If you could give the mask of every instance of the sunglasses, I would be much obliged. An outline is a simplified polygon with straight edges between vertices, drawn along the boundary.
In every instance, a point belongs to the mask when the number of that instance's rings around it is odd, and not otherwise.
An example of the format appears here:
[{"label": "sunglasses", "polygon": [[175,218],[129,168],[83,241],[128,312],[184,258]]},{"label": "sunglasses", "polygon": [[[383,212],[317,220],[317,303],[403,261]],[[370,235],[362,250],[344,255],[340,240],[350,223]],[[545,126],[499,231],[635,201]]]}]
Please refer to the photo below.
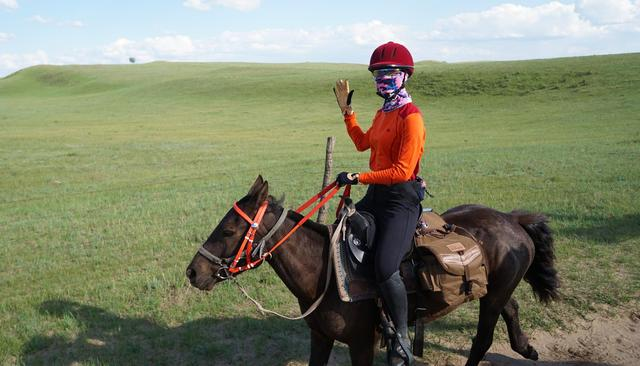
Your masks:
[{"label": "sunglasses", "polygon": [[372,73],[374,77],[387,76],[392,76],[399,72],[403,72],[404,71],[398,68],[385,68],[381,69],[373,70]]}]

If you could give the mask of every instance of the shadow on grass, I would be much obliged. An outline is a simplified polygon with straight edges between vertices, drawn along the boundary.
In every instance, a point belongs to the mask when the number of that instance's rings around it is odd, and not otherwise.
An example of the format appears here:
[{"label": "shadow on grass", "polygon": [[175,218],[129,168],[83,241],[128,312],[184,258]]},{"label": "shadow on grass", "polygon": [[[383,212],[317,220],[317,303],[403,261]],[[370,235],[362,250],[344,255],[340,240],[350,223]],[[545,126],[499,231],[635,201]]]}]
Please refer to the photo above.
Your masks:
[{"label": "shadow on grass", "polygon": [[122,317],[100,308],[64,300],[55,300],[42,303],[39,309],[43,314],[74,322],[80,330],[76,338],[71,338],[58,334],[38,335],[29,340],[22,349],[21,360],[27,365],[48,365],[57,364],[70,365],[75,363],[125,365],[235,365],[239,364],[282,365],[292,361],[306,363],[309,344],[308,330],[304,322],[292,322],[277,318],[255,319],[250,318],[216,319],[207,318],[195,320],[172,328],[144,318]]},{"label": "shadow on grass", "polygon": [[429,334],[435,332],[441,333],[452,332],[460,333],[475,334],[477,323],[477,318],[472,316],[467,319],[455,319],[455,320],[445,317],[436,320],[425,324],[425,337],[428,338]]},{"label": "shadow on grass", "polygon": [[587,240],[603,244],[618,243],[628,239],[640,237],[640,214],[625,215],[618,217],[605,218],[596,216],[578,217],[573,215],[557,214],[550,213],[550,215],[553,221],[578,222],[578,223],[569,227],[561,228],[556,230],[558,234],[565,236],[575,236]]},{"label": "shadow on grass", "polygon": [[[67,300],[52,300],[41,303],[39,312],[50,317],[73,323],[71,327],[80,329],[76,337],[70,338],[64,331],[34,336],[22,348],[21,360],[26,365],[112,364],[117,365],[234,365],[239,364],[272,365],[306,365],[309,349],[308,327],[303,321],[293,322],[274,317],[258,319],[244,317],[228,319],[204,318],[185,323],[176,327],[169,327],[141,317],[123,317],[98,307]],[[468,350],[450,348],[429,342],[430,333],[469,332],[476,328],[475,319],[446,321],[442,319],[426,325],[426,347],[467,357]],[[333,364],[349,363],[346,349],[336,343],[335,349],[340,348],[340,355],[332,355]],[[383,364],[384,354],[384,349],[376,355],[376,364]]]}]

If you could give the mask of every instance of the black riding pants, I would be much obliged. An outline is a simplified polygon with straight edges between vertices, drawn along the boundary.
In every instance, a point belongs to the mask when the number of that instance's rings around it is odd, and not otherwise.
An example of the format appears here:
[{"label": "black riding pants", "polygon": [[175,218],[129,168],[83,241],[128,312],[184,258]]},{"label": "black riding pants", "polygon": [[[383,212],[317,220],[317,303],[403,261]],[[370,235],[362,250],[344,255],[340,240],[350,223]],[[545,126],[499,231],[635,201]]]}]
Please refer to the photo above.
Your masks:
[{"label": "black riding pants", "polygon": [[377,283],[383,282],[388,279],[394,272],[398,271],[403,257],[410,249],[417,222],[421,209],[419,195],[420,183],[416,181],[409,181],[388,186],[384,185],[369,185],[365,195],[356,205],[356,210],[369,212],[375,217],[376,223],[375,250],[375,259],[374,263]]}]

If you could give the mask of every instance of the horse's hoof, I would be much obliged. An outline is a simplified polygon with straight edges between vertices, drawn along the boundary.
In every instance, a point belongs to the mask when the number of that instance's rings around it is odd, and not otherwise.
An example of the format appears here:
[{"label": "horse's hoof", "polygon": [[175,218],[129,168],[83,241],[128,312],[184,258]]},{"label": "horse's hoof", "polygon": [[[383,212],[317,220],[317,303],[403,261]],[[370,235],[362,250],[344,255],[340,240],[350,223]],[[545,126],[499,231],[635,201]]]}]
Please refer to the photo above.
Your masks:
[{"label": "horse's hoof", "polygon": [[536,350],[530,344],[527,349],[527,351],[525,355],[522,355],[526,358],[531,360],[536,361],[538,360],[539,356]]}]

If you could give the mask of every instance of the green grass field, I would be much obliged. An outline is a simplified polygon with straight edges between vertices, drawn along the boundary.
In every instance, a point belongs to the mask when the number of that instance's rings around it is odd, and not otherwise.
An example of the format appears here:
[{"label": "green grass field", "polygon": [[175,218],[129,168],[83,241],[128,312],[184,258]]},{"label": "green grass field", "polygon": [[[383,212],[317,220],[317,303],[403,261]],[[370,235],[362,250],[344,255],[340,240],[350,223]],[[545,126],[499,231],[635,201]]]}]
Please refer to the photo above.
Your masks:
[{"label": "green grass field", "polygon": [[[269,181],[273,195],[286,194],[288,206],[295,207],[321,188],[326,137],[336,135],[335,170],[366,170],[369,154],[357,153],[347,136],[331,89],[336,78],[349,78],[356,91],[353,104],[365,128],[380,104],[365,66],[340,64],[285,64],[155,63],[140,65],[96,66],[37,66],[0,79],[0,364],[120,365],[125,364],[282,364],[307,361],[308,336],[305,324],[261,316],[233,285],[224,284],[207,294],[190,287],[183,272],[199,246],[235,200],[243,195],[259,173]],[[427,145],[421,167],[435,197],[423,203],[441,212],[461,203],[481,203],[507,212],[516,208],[547,213],[556,235],[557,266],[563,280],[562,301],[546,308],[535,301],[527,283],[517,289],[525,331],[571,326],[571,321],[590,312],[615,311],[640,297],[640,53],[534,61],[448,64],[420,62],[408,88],[423,111],[428,132]],[[438,340],[450,340],[471,346],[478,303],[469,304],[429,328],[427,357],[445,357],[448,349],[438,346]],[[241,282],[269,308],[298,315],[296,302],[267,265],[241,277]],[[503,325],[498,325],[496,339],[506,339]],[[338,350],[339,359],[346,360],[344,347]]]}]

